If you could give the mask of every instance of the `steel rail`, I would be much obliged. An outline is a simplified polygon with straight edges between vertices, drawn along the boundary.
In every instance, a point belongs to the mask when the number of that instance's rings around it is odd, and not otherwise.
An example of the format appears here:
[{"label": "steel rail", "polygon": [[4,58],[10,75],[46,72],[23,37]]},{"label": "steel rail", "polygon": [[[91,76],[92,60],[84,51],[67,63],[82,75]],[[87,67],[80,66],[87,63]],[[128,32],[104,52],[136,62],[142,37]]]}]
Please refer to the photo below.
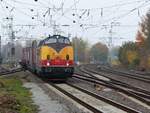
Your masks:
[{"label": "steel rail", "polygon": [[15,73],[20,72],[24,69],[21,68],[17,68],[19,69],[15,69],[10,71],[2,72],[0,72],[0,76],[8,75],[11,74]]},{"label": "steel rail", "polygon": [[[150,99],[150,95],[146,94],[145,93],[136,91],[132,89],[130,89],[131,87],[130,88],[126,88],[126,84],[125,87],[122,88],[125,89],[130,92],[135,94],[144,98]],[[111,83],[115,86],[113,82],[109,81],[111,82],[107,82],[98,78],[94,76],[85,76],[81,74],[77,73],[74,73],[74,74],[86,77],[90,79],[97,79],[95,80],[107,83]],[[117,88],[119,86],[121,88],[119,85],[123,85],[123,86],[125,85],[118,83],[114,83],[117,84]],[[145,91],[145,90],[144,89],[144,91]]]},{"label": "steel rail", "polygon": [[137,75],[126,72],[124,72],[113,70],[112,70],[108,68],[103,67],[101,70],[108,73],[117,74],[119,76],[124,75],[122,76],[127,77],[138,80],[148,83],[150,83],[150,78],[146,77],[142,77],[142,76],[135,74]]},{"label": "steel rail", "polygon": [[50,83],[51,87],[52,86],[61,92],[69,97],[74,100],[78,103],[80,104],[91,111],[95,113],[105,113],[101,111],[100,111],[92,106],[91,106],[87,103],[83,101],[69,93],[65,90],[54,84]]},{"label": "steel rail", "polygon": [[94,97],[107,103],[120,109],[129,113],[142,113],[134,109],[124,105],[116,102],[105,97],[101,96],[89,91],[77,86],[73,85],[69,83],[66,84],[68,85],[83,92],[87,94],[92,96],[93,97]]},{"label": "steel rail", "polygon": [[148,105],[150,105],[150,101],[140,96],[126,90],[116,86],[114,84],[104,81],[93,79],[90,78],[86,76],[81,75],[83,76],[79,75],[73,75],[72,77],[82,80],[86,81],[91,83],[98,84],[102,85],[115,90],[123,93],[129,96],[133,97],[142,102]]},{"label": "steel rail", "polygon": [[[150,95],[150,92],[146,90],[132,86],[130,85],[111,78],[111,77],[109,77],[104,74],[101,73],[96,71],[98,71],[90,70],[90,69],[84,68],[86,70],[80,69],[83,72],[90,75],[90,76],[93,76],[93,74],[91,74],[91,73],[97,74],[101,76],[102,76],[107,78],[110,79],[111,81],[110,81],[113,84],[119,85],[127,88],[126,88],[133,89],[133,90],[141,92],[147,94],[147,95]],[[98,77],[95,78],[99,79]],[[90,72],[92,72],[90,73]]]}]

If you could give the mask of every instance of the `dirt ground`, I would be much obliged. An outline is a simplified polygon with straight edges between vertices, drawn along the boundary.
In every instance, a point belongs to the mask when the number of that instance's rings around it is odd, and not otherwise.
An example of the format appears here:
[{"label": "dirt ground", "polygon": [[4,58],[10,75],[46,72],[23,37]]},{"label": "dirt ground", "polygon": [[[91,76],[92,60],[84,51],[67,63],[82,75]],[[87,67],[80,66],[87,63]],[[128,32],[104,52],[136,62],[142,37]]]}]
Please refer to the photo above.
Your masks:
[{"label": "dirt ground", "polygon": [[17,110],[18,112],[17,108],[18,110],[19,104],[15,98],[14,96],[7,94],[1,94],[0,97],[0,113],[18,113]]}]

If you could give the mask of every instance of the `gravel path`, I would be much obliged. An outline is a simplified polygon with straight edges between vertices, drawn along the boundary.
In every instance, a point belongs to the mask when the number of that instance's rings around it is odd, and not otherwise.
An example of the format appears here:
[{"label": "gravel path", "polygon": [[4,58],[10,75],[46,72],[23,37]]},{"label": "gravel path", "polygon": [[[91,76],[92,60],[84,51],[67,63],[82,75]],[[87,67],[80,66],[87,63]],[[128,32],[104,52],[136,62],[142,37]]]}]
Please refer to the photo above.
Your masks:
[{"label": "gravel path", "polygon": [[53,100],[46,94],[45,93],[39,86],[34,83],[26,83],[23,85],[27,88],[30,88],[30,92],[31,91],[33,95],[33,99],[35,103],[35,104],[39,106],[39,113],[68,113],[67,110],[66,106],[62,104],[61,104],[58,102],[54,100]]},{"label": "gravel path", "polygon": [[45,93],[39,86],[34,83],[26,83],[23,85],[27,88],[30,88],[30,92],[31,91],[33,95],[33,99],[35,103],[35,104],[39,106],[39,113],[68,113],[67,110],[66,106],[65,106],[54,100],[53,100],[46,94]]},{"label": "gravel path", "polygon": [[58,100],[54,99],[51,98],[50,95],[47,94],[44,89],[41,88],[40,85],[44,84],[39,81],[34,78],[36,77],[32,77],[32,74],[31,73],[27,71],[27,72],[22,73],[22,75],[20,75],[24,82],[23,82],[25,87],[30,89],[30,92],[31,90],[33,100],[38,107],[39,105],[39,113],[69,113],[69,110],[65,104],[59,102]]}]

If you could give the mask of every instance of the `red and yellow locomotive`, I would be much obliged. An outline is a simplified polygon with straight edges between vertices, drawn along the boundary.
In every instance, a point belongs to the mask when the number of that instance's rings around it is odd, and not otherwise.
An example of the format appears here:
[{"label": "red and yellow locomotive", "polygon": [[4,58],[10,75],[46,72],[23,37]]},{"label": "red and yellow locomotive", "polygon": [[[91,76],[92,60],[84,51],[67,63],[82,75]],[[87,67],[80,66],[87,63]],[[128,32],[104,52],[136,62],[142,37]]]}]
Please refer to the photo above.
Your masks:
[{"label": "red and yellow locomotive", "polygon": [[38,43],[37,41],[33,41],[31,47],[27,47],[23,49],[23,54],[21,64],[24,67],[42,76],[49,77],[47,78],[54,79],[65,79],[69,77],[73,74],[74,70],[74,54],[73,47],[68,37],[64,37],[59,35],[52,35],[54,36],[50,36],[43,40],[42,40]]}]

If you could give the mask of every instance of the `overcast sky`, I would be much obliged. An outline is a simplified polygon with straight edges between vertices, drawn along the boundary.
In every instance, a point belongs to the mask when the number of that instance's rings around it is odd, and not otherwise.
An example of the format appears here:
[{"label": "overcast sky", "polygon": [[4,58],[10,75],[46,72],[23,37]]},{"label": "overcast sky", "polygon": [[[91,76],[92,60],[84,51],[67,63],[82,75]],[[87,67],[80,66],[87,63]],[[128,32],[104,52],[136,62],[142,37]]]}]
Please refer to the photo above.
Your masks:
[{"label": "overcast sky", "polygon": [[[0,5],[1,23],[3,26],[10,22],[3,19],[12,15],[13,17],[13,25],[36,25],[31,27],[23,26],[14,26],[13,30],[17,31],[15,35],[20,36],[31,38],[31,37],[35,38],[48,35],[49,34],[53,35],[54,20],[58,26],[57,25],[57,30],[62,34],[66,36],[70,33],[72,37],[76,36],[81,37],[87,40],[92,44],[101,41],[107,43],[109,39],[107,38],[111,36],[110,32],[110,28],[112,31],[113,43],[114,45],[118,45],[122,44],[122,42],[131,40],[134,41],[136,33],[138,28],[138,24],[141,20],[142,16],[146,14],[150,6],[150,0],[39,0],[36,2],[33,0],[3,0]],[[5,40],[5,35],[7,29],[3,27],[1,29],[1,34]],[[111,28],[112,24],[112,29]]]}]

